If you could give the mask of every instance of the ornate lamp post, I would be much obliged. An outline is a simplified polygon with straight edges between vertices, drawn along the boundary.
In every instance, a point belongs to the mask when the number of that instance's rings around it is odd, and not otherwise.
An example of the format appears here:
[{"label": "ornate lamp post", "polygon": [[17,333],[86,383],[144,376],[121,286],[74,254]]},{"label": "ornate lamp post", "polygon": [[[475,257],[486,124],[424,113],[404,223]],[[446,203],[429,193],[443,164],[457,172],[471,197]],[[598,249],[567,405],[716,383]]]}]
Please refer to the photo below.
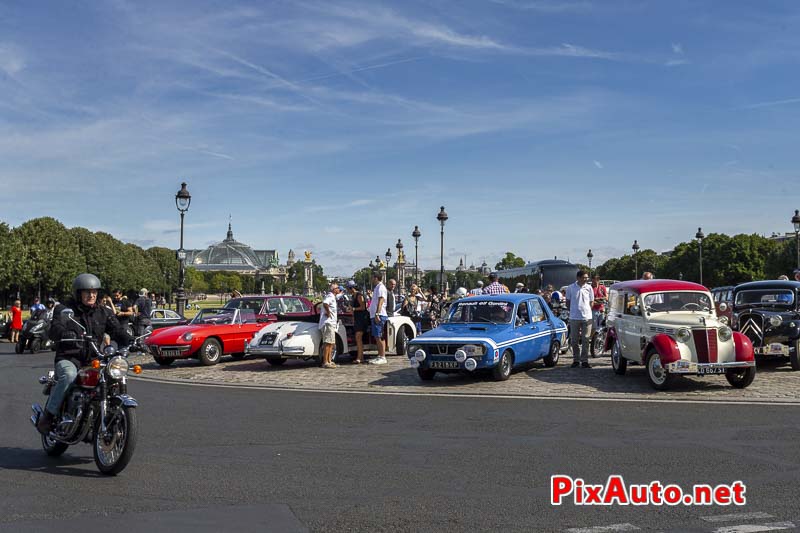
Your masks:
[{"label": "ornate lamp post", "polygon": [[445,292],[445,276],[443,260],[443,250],[444,230],[445,224],[449,217],[446,212],[444,206],[441,206],[436,218],[440,222],[441,228],[440,253],[440,293],[444,298]]},{"label": "ornate lamp post", "polygon": [[699,247],[699,282],[702,286],[703,282],[703,268],[702,251],[702,247],[703,239],[706,237],[699,226],[695,237],[698,241]]},{"label": "ornate lamp post", "polygon": [[392,256],[391,249],[389,248],[387,248],[387,250],[384,257],[385,257],[385,264],[388,266],[390,263]]},{"label": "ornate lamp post", "polygon": [[794,215],[791,220],[794,227],[796,238],[796,268],[800,270],[800,210],[795,210]]},{"label": "ornate lamp post", "polygon": [[395,246],[397,250],[397,254],[396,267],[399,286],[401,295],[405,295],[405,264],[406,262],[403,250],[403,245],[400,238]]},{"label": "ornate lamp post", "polygon": [[176,254],[179,261],[179,286],[177,290],[176,307],[177,314],[184,316],[187,300],[185,292],[185,265],[186,253],[184,249],[184,218],[185,212],[189,209],[191,201],[191,196],[186,186],[186,182],[181,182],[181,188],[175,196],[176,206],[180,214],[181,223],[180,230],[180,247]]},{"label": "ornate lamp post", "polygon": [[588,264],[589,270],[591,275],[592,265],[592,260],[594,256],[591,249],[589,249],[587,254]]},{"label": "ornate lamp post", "polygon": [[381,256],[376,256],[375,261],[375,263],[382,277],[384,284],[387,280],[385,279],[386,271],[387,267],[385,262],[379,257]]},{"label": "ornate lamp post", "polygon": [[638,279],[638,252],[640,249],[640,247],[637,240],[635,240],[632,246],[635,264],[635,278],[633,279]]},{"label": "ornate lamp post", "polygon": [[414,274],[415,278],[414,281],[418,286],[420,282],[419,278],[418,255],[418,241],[421,236],[421,232],[416,224],[412,234],[413,239],[414,237],[415,245],[415,265]]}]

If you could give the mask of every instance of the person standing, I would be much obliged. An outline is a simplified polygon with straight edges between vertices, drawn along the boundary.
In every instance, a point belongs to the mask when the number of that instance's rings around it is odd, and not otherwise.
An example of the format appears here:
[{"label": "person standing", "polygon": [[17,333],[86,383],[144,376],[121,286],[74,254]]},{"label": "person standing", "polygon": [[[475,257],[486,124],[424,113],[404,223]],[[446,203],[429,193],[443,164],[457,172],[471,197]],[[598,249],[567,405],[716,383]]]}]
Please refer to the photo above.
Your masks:
[{"label": "person standing", "polygon": [[652,272],[646,271],[644,271],[642,276],[642,280],[650,280],[654,279]]},{"label": "person standing", "polygon": [[474,289],[470,290],[469,295],[472,296],[482,295],[483,293],[483,289],[484,283],[481,279],[477,282],[477,286]]},{"label": "person standing", "polygon": [[33,316],[38,311],[44,310],[45,306],[44,305],[40,303],[40,301],[39,297],[35,297],[34,299],[34,303],[30,306],[30,315]]},{"label": "person standing", "polygon": [[336,368],[337,366],[332,360],[332,356],[336,341],[336,332],[338,324],[337,310],[337,296],[339,293],[339,288],[337,283],[330,284],[330,291],[324,297],[320,314],[319,329],[321,330],[322,354],[322,368]]},{"label": "person standing", "polygon": [[19,341],[19,335],[22,328],[23,327],[21,301],[19,300],[15,300],[13,305],[10,310],[12,319],[10,328],[11,332],[10,343],[16,343]]},{"label": "person standing", "polygon": [[592,306],[594,299],[594,291],[589,283],[589,274],[580,269],[576,275],[576,282],[567,287],[565,298],[569,312],[571,344],[573,356],[572,368],[580,366],[584,368],[591,368],[588,361],[590,340],[592,329]]},{"label": "person standing", "polygon": [[370,360],[369,364],[386,364],[387,362],[385,355],[386,349],[386,344],[383,337],[384,329],[388,319],[386,307],[387,301],[387,289],[382,280],[382,274],[376,271],[372,278],[374,285],[372,298],[370,302],[369,308],[372,330],[372,336],[374,337],[378,352],[378,357]]},{"label": "person standing", "polygon": [[600,283],[600,275],[595,274],[592,279],[591,285],[593,290],[594,301],[592,305],[592,310],[593,326],[596,330],[600,329],[603,315],[605,310],[605,306],[608,296],[606,287]]},{"label": "person standing", "polygon": [[800,282],[800,269],[796,269],[795,271],[794,269],[794,278],[795,280]]},{"label": "person standing", "polygon": [[114,305],[116,312],[116,316],[121,325],[127,328],[134,318],[135,314],[131,307],[130,302],[120,289],[115,289],[112,294],[112,302]]},{"label": "person standing", "polygon": [[387,316],[391,317],[395,315],[396,304],[395,297],[395,291],[397,284],[396,280],[392,279],[389,279],[387,287]]},{"label": "person standing", "polygon": [[530,292],[528,290],[523,283],[519,282],[515,285],[515,289],[514,293],[526,293]]},{"label": "person standing", "polygon": [[494,272],[490,273],[488,278],[490,282],[490,284],[483,288],[482,295],[490,295],[503,294],[508,292],[508,289],[503,285],[498,282],[498,275]]},{"label": "person standing", "polygon": [[135,312],[135,319],[134,326],[136,330],[136,336],[140,336],[144,335],[145,329],[151,324],[150,315],[152,308],[152,301],[148,296],[148,292],[146,288],[142,288],[139,293],[139,297],[134,304]]},{"label": "person standing", "polygon": [[364,295],[358,288],[356,282],[352,280],[347,282],[346,286],[350,294],[353,314],[354,328],[354,332],[357,350],[357,356],[352,362],[355,364],[360,364],[364,362],[364,352],[363,347],[365,335],[369,335],[370,327],[370,316]]},{"label": "person standing", "polygon": [[412,283],[410,290],[408,295],[403,303],[403,314],[411,319],[415,324],[417,332],[417,335],[421,334],[422,326],[421,318],[422,312],[422,304],[424,297],[421,293],[416,283]]}]

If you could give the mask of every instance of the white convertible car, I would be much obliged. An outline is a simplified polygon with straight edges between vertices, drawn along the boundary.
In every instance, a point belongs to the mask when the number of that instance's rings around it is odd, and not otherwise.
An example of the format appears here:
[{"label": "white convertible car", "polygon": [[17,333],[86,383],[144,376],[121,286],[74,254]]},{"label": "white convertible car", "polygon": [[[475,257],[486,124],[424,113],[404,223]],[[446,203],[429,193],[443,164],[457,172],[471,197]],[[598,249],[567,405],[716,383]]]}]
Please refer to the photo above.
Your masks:
[{"label": "white convertible car", "polygon": [[[306,360],[316,359],[320,362],[321,332],[317,322],[295,320],[270,323],[254,334],[253,338],[245,347],[245,353],[249,355],[263,356],[273,366],[282,365],[288,358],[300,358]],[[339,320],[333,356],[334,361],[337,355],[348,352],[347,332],[344,325]]]},{"label": "white convertible car", "polygon": [[[281,321],[268,324],[259,330],[245,347],[245,354],[264,357],[271,365],[280,366],[289,358],[298,358],[320,362],[321,332],[315,317],[314,321],[304,320]],[[413,322],[406,316],[389,317],[385,334],[388,340],[388,354],[406,355],[408,348],[408,342],[416,336],[416,329]],[[345,326],[340,319],[338,326],[333,356],[334,361],[342,354],[353,354],[355,349],[352,325]],[[364,350],[374,349],[374,344],[367,342]],[[352,317],[342,316],[346,320]]]}]

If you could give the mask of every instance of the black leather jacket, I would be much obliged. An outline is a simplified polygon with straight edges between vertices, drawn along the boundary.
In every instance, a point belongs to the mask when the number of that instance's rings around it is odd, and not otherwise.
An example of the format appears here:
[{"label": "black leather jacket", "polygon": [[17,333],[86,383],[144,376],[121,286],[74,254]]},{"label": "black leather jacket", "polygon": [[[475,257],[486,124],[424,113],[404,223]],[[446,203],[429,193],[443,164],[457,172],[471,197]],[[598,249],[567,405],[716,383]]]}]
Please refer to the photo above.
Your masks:
[{"label": "black leather jacket", "polygon": [[105,306],[99,305],[90,308],[72,301],[64,305],[60,304],[55,308],[52,322],[49,333],[50,339],[56,343],[56,351],[55,362],[62,360],[68,360],[74,363],[78,368],[88,365],[94,356],[79,343],[61,342],[63,339],[80,338],[82,333],[77,325],[61,316],[61,311],[66,308],[72,309],[75,313],[74,317],[87,331],[99,346],[103,339],[103,335],[107,334],[121,346],[128,346],[133,340],[126,332],[112,311]]}]

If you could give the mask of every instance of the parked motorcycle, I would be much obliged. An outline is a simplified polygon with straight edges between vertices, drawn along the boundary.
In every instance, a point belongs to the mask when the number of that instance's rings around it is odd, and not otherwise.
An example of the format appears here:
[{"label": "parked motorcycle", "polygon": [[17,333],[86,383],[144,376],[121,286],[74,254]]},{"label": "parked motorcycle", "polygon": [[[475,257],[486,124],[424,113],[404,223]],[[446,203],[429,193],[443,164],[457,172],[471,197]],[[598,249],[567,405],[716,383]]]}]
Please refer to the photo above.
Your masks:
[{"label": "parked motorcycle", "polygon": [[[62,316],[78,325],[83,333],[80,339],[68,339],[60,341],[75,343],[93,357],[91,366],[79,369],[77,377],[68,390],[59,412],[54,421],[53,428],[48,435],[41,435],[42,446],[49,456],[57,457],[64,453],[69,446],[83,442],[92,443],[95,463],[100,472],[106,475],[116,475],[124,469],[132,458],[136,444],[138,430],[135,409],[138,405],[137,401],[127,394],[126,376],[130,369],[135,375],[142,371],[138,365],[130,368],[127,359],[127,347],[117,350],[112,346],[107,346],[101,353],[97,344],[98,340],[91,337],[74,317],[73,310],[67,309],[62,312]],[[43,394],[48,397],[56,382],[54,370],[46,376],[39,377],[39,383],[44,385]],[[31,406],[34,413],[29,419],[35,427],[44,410],[38,403]]]},{"label": "parked motorcycle", "polygon": [[38,311],[28,320],[24,324],[17,343],[15,347],[15,352],[21,355],[27,348],[33,354],[45,349],[50,349],[53,345],[49,338],[49,333],[51,316],[46,309]]},{"label": "parked motorcycle", "polygon": [[590,348],[590,353],[593,358],[604,354],[605,350],[605,346],[608,329],[607,324],[607,307],[603,312],[600,319],[600,327],[595,329],[592,333]]}]

